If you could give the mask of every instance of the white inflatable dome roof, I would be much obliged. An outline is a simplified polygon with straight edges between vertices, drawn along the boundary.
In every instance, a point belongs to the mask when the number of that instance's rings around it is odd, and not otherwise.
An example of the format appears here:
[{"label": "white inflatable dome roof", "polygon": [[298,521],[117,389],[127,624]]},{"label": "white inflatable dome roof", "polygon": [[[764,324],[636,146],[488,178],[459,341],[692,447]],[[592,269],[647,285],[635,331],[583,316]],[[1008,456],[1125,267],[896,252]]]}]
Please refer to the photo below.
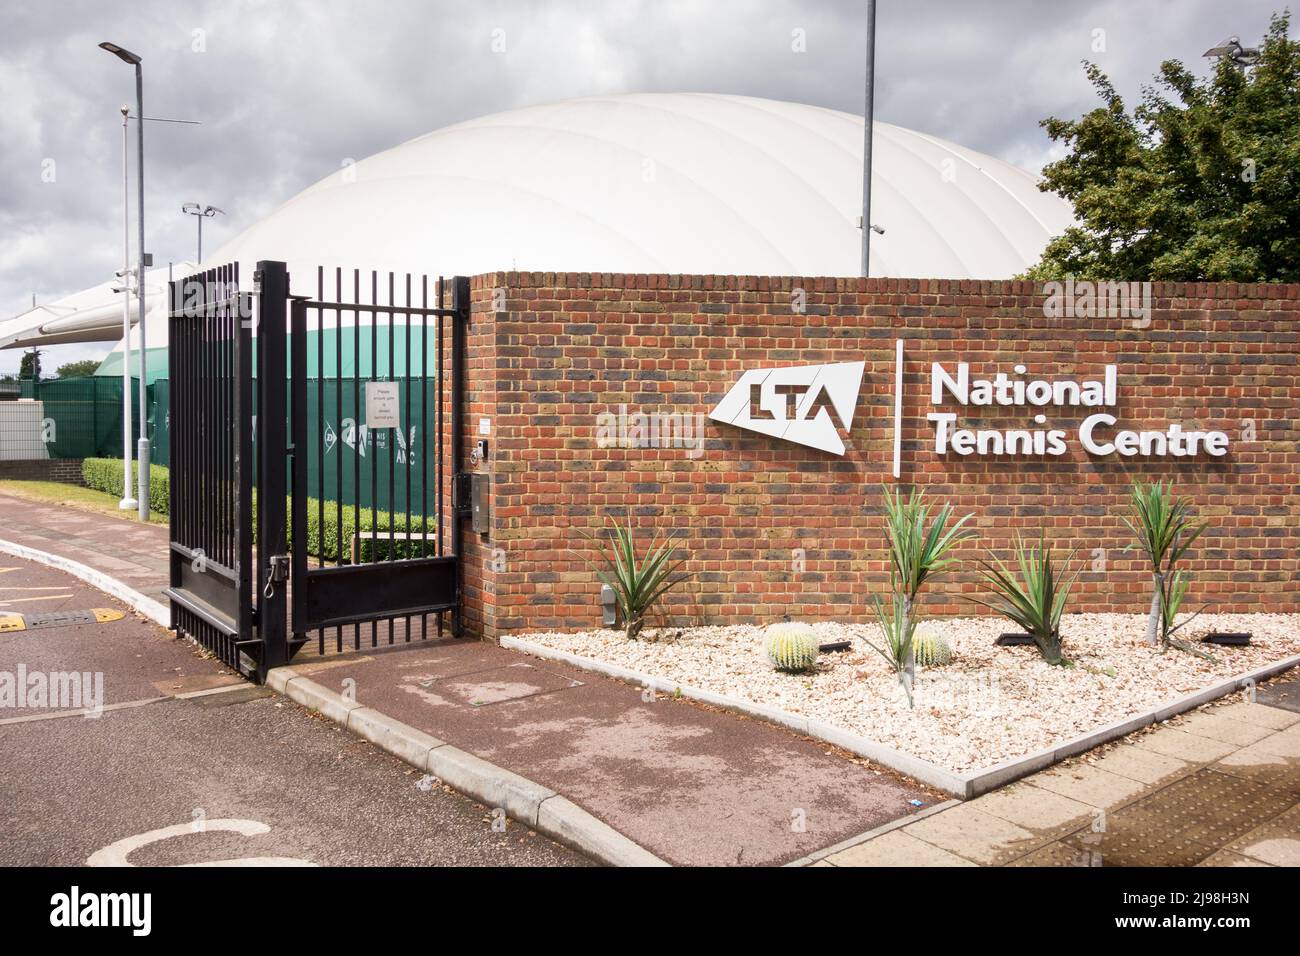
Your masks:
[{"label": "white inflatable dome roof", "polygon": [[[823,108],[740,96],[701,94],[633,94],[583,98],[504,112],[449,126],[347,166],[313,185],[212,254],[207,263],[283,259],[301,277],[319,266],[449,275],[503,270],[855,276],[859,273],[862,117]],[[874,133],[873,220],[885,233],[872,238],[872,275],[938,278],[1009,278],[1036,261],[1046,243],[1071,223],[1069,204],[1036,188],[1037,177],[1010,164],[925,134],[878,122]]]}]

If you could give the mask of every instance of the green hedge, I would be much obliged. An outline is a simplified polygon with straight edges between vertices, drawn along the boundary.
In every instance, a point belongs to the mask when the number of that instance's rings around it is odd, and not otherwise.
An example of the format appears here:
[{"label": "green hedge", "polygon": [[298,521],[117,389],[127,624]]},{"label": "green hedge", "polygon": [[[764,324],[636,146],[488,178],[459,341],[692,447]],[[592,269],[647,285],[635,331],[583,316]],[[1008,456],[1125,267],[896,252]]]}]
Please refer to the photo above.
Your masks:
[{"label": "green hedge", "polygon": [[[322,527],[319,499],[307,498],[307,534],[308,554],[320,557],[323,535],[326,561],[338,560],[338,545],[341,539],[344,561],[350,561],[352,537],[358,527],[354,510],[345,504],[343,511],[342,536],[339,532],[337,506],[333,501],[324,501],[324,523]],[[86,459],[83,463],[83,476],[86,486],[121,498],[122,493],[122,463],[120,459]],[[169,469],[151,464],[150,495],[152,511],[163,514],[169,514]],[[359,550],[362,561],[387,559],[390,554],[390,542],[382,537],[377,540],[361,539]],[[367,508],[360,513],[360,527],[363,532],[377,529],[381,534],[389,531],[390,514],[380,510],[373,516]],[[391,558],[420,557],[422,544],[418,541],[394,540],[391,547]],[[414,533],[436,531],[436,517],[424,518],[413,514],[408,525]],[[393,532],[399,536],[408,530],[406,514],[391,515]],[[423,545],[424,555],[432,553],[435,543],[431,540]],[[290,510],[288,532],[292,534]],[[256,500],[254,496],[254,514],[256,510]]]},{"label": "green hedge", "polygon": [[[82,476],[87,487],[109,494],[120,499],[123,494],[123,463],[121,459],[88,458],[83,461]],[[151,511],[165,515],[169,513],[169,488],[168,471],[166,467],[150,464],[150,486],[149,491]],[[133,469],[139,465],[133,461]]]}]

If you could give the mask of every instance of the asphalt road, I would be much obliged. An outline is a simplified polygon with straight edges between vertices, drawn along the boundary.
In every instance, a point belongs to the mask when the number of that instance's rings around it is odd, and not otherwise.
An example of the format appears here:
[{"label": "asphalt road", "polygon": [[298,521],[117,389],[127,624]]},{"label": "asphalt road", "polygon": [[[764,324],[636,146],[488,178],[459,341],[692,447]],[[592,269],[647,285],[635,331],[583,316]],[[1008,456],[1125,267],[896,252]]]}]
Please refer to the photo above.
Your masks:
[{"label": "asphalt road", "polygon": [[[587,859],[423,777],[418,771],[282,697],[242,683],[219,664],[159,628],[128,613],[118,621],[0,632],[0,865],[70,865],[120,863],[155,866],[246,860],[285,864],[570,866],[587,864]],[[0,616],[123,607],[65,574],[0,556]],[[103,711],[96,718],[46,705],[20,707],[4,700],[3,681],[22,665],[28,674],[70,671],[103,674]]]}]

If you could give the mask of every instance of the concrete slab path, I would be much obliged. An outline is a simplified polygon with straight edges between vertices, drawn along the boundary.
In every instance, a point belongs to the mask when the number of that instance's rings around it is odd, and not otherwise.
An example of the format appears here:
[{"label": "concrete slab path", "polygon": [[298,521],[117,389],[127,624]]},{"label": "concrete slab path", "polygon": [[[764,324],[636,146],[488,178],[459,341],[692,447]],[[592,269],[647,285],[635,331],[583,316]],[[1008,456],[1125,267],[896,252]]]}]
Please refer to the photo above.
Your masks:
[{"label": "concrete slab path", "polygon": [[1219,702],[1031,776],[1001,790],[939,812],[826,856],[817,865],[855,866],[1300,866],[1300,713],[1265,702],[1294,700],[1300,683],[1295,677],[1265,686],[1254,701],[1237,699]]}]

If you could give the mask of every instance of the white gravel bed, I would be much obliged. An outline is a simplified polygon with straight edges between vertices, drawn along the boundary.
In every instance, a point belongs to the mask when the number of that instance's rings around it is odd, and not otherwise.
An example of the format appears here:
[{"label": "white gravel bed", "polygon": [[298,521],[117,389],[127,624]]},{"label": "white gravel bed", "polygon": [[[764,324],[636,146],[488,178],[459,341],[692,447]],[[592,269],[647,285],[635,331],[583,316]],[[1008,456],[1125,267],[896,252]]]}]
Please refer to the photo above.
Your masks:
[{"label": "white gravel bed", "polygon": [[[919,670],[911,709],[893,671],[863,638],[880,643],[875,625],[813,623],[821,643],[851,639],[850,651],[822,654],[814,670],[802,675],[775,671],[764,652],[761,626],[719,626],[646,631],[654,640],[626,641],[619,630],[521,634],[521,639],[680,683],[821,720],[956,772],[976,770],[1062,742],[1254,668],[1300,653],[1300,614],[1203,614],[1177,635],[1216,656],[1216,663],[1173,649],[1163,653],[1145,643],[1146,615],[1074,614],[1062,620],[1063,643],[1074,667],[1050,667],[1033,646],[996,647],[995,636],[1017,628],[997,617],[927,620],[926,625],[945,635],[954,651],[951,664]],[[1210,631],[1252,631],[1250,647],[1199,646],[1199,638]]]}]

